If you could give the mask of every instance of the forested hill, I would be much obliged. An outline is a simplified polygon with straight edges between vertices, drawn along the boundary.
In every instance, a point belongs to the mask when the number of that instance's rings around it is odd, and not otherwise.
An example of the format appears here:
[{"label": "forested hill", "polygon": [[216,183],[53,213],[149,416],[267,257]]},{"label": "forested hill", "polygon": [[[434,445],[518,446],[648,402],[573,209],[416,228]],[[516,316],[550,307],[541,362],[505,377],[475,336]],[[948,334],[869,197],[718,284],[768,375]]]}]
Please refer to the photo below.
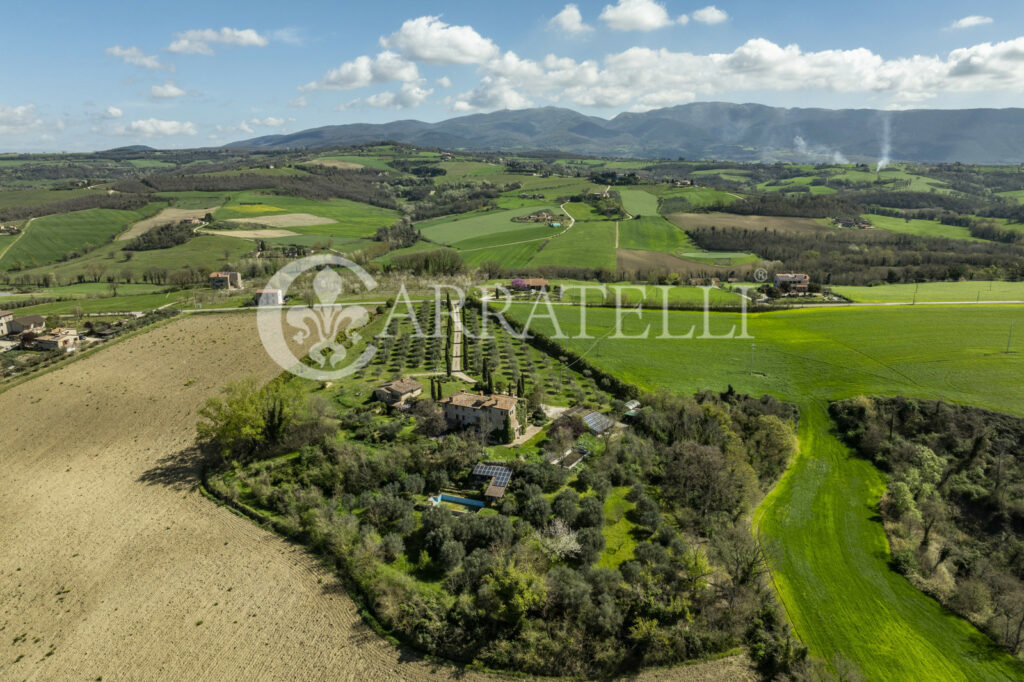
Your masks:
[{"label": "forested hill", "polygon": [[861,161],[881,159],[888,134],[891,158],[910,161],[1015,164],[1024,161],[1024,109],[911,110],[907,111],[790,109],[748,104],[702,102],[639,113],[622,113],[610,120],[584,115],[568,109],[549,107],[464,116],[435,123],[407,120],[381,124],[355,124],[327,126],[284,135],[265,136],[233,143],[227,146],[272,149],[336,146],[389,140],[416,145],[471,150],[533,151],[542,150],[608,156],[808,162]]}]

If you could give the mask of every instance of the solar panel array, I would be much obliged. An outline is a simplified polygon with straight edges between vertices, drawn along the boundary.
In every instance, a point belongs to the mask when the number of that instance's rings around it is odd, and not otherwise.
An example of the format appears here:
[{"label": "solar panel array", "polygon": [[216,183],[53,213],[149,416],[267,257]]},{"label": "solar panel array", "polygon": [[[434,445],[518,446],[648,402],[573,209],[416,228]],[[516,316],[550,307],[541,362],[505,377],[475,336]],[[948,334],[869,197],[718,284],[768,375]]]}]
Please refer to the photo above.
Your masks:
[{"label": "solar panel array", "polygon": [[613,426],[614,422],[606,416],[597,412],[592,412],[583,418],[584,424],[597,433],[601,433],[607,430]]},{"label": "solar panel array", "polygon": [[504,466],[485,464],[477,464],[473,471],[474,475],[493,478],[492,484],[498,487],[506,487],[510,480],[512,473],[510,469]]}]

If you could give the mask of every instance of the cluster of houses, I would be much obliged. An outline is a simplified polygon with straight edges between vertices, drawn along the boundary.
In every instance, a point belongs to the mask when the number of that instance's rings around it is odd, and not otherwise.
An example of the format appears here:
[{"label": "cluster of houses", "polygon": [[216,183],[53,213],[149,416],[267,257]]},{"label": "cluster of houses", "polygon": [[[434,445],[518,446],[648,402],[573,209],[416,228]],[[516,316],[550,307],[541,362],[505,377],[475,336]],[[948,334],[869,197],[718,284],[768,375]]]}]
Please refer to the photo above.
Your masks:
[{"label": "cluster of houses", "polygon": [[552,228],[562,228],[561,218],[557,216],[545,209],[532,213],[528,215],[513,217],[511,221],[521,223],[543,223]]},{"label": "cluster of houses", "polygon": [[214,272],[210,274],[209,279],[210,287],[215,290],[234,290],[243,288],[243,281],[239,272]]},{"label": "cluster of houses", "polygon": [[[240,273],[232,271],[220,271],[211,273],[209,277],[210,287],[215,290],[225,290],[230,291],[244,289],[244,283]],[[263,288],[255,290],[254,303],[259,306],[280,306],[284,304],[284,295],[280,289],[272,288]]]},{"label": "cluster of houses", "polygon": [[17,234],[21,231],[19,227],[14,225],[0,225],[0,235],[13,235]]},{"label": "cluster of houses", "polygon": [[871,229],[874,227],[870,221],[858,216],[859,217],[851,217],[835,218],[833,221],[834,225],[839,228],[854,229]]},{"label": "cluster of houses", "polygon": [[510,283],[510,289],[513,291],[522,291],[545,292],[549,291],[550,286],[548,280],[541,278],[513,278]]},{"label": "cluster of houses", "polygon": [[[464,390],[438,401],[449,429],[479,428],[485,433],[491,433],[510,425],[514,432],[518,434],[522,431],[516,412],[518,398],[511,395],[475,393]],[[385,384],[374,390],[373,397],[391,407],[403,407],[411,400],[420,396],[424,390],[422,384],[414,379],[406,377]]]},{"label": "cluster of houses", "polygon": [[59,350],[70,352],[78,348],[80,340],[78,330],[60,327],[47,330],[45,319],[42,315],[31,315],[15,317],[13,313],[0,310],[0,337],[16,342],[21,348],[33,350]]}]

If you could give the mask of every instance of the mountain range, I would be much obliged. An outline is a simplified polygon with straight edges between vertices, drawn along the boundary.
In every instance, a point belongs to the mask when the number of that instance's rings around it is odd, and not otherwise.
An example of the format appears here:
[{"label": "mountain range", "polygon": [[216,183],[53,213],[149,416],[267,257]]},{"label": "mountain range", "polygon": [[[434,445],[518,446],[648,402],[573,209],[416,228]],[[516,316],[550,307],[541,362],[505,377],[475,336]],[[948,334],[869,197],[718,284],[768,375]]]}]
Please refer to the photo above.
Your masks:
[{"label": "mountain range", "polygon": [[700,102],[637,113],[622,113],[609,120],[558,107],[509,110],[464,116],[433,123],[405,119],[388,123],[331,125],[288,134],[269,135],[231,143],[228,147],[262,149],[315,148],[361,144],[389,140],[414,145],[451,149],[512,152],[551,151],[602,156],[805,162],[873,161],[883,157],[906,161],[1014,164],[1024,161],[1024,109],[903,110],[780,108],[754,104]]}]

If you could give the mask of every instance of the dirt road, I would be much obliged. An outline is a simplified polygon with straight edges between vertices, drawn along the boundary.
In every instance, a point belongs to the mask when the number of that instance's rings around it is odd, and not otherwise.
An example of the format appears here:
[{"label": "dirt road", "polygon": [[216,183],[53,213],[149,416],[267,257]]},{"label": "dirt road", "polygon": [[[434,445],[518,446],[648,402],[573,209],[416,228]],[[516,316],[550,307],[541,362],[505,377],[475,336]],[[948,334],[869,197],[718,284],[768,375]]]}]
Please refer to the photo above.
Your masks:
[{"label": "dirt road", "polygon": [[[250,316],[191,316],[114,344],[93,355],[0,393],[0,471],[0,680],[214,679],[219,680],[335,680],[480,679],[478,674],[429,663],[382,640],[365,625],[337,580],[305,551],[212,503],[197,491],[192,445],[197,408],[227,381],[252,373],[266,380],[277,372],[266,360]],[[743,658],[650,673],[649,679],[732,679],[749,674]]]},{"label": "dirt road", "polygon": [[166,208],[155,215],[135,223],[126,231],[117,236],[116,241],[123,241],[132,239],[146,233],[155,227],[162,225],[176,223],[180,221],[192,218],[202,218],[208,213],[212,213],[220,207],[215,206],[210,208],[198,209],[190,209]]}]

